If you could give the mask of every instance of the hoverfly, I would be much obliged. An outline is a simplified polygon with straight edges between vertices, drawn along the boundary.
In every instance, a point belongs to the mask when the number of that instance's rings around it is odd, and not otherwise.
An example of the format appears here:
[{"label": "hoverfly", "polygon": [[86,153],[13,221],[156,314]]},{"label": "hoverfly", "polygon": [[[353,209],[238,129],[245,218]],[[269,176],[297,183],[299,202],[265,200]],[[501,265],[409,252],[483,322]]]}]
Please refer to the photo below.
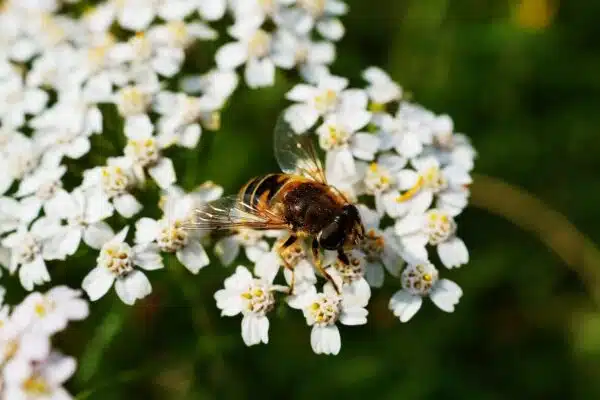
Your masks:
[{"label": "hoverfly", "polygon": [[[297,134],[280,115],[274,133],[274,152],[282,173],[274,173],[253,178],[235,195],[224,197],[209,203],[196,210],[195,220],[190,225],[191,229],[208,231],[247,228],[258,230],[285,230],[289,232],[289,236],[282,244],[279,250],[284,250],[298,241],[307,238],[312,240],[312,251],[313,263],[322,275],[331,282],[339,293],[339,288],[323,267],[320,255],[320,249],[337,251],[337,258],[347,266],[350,262],[346,252],[357,246],[364,237],[364,229],[357,207],[350,202],[344,194],[327,182],[323,168],[309,134]],[[294,270],[284,261],[285,267]],[[292,274],[292,289],[294,279]]]}]

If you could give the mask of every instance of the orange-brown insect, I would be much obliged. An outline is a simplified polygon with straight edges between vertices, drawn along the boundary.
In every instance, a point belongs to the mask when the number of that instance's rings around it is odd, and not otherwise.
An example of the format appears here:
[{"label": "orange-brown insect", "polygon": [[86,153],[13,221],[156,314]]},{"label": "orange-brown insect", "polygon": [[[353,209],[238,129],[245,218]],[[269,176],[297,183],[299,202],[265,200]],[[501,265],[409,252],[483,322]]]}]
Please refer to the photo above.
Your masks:
[{"label": "orange-brown insect", "polygon": [[350,263],[345,252],[358,245],[364,234],[364,229],[357,208],[340,192],[326,182],[324,170],[309,136],[295,133],[287,123],[280,117],[275,130],[274,139],[275,156],[283,172],[252,178],[236,195],[222,198],[208,204],[196,211],[196,219],[191,226],[192,229],[209,230],[234,230],[238,228],[248,228],[260,230],[274,230],[285,229],[291,234],[282,244],[280,250],[284,250],[300,239],[308,237],[312,239],[312,253],[315,265],[326,278],[333,282],[321,264],[319,248],[338,251],[338,259],[345,264]]}]

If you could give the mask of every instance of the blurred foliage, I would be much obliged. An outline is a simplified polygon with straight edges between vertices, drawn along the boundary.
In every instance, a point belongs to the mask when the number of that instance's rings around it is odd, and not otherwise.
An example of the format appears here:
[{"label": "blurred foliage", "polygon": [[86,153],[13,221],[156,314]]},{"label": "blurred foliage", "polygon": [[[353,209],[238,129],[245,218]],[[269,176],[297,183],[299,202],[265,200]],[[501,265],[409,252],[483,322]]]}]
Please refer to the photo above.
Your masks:
[{"label": "blurred foliage", "polygon": [[[166,270],[149,273],[155,291],[150,297],[132,307],[123,306],[113,293],[93,304],[91,317],[59,336],[57,346],[81,361],[77,375],[70,383],[70,390],[82,399],[109,399],[312,398],[329,396],[421,399],[434,398],[502,399],[507,398],[600,398],[600,311],[586,290],[585,282],[534,235],[485,210],[485,203],[469,209],[459,218],[460,234],[469,246],[471,264],[446,274],[462,286],[465,293],[454,315],[443,314],[429,304],[409,323],[403,326],[387,309],[387,300],[400,284],[389,278],[383,290],[373,292],[368,326],[342,328],[342,352],[337,358],[312,355],[308,329],[300,313],[284,309],[272,316],[269,345],[245,348],[240,336],[240,318],[220,318],[212,295],[232,271],[215,263],[194,277],[170,259]],[[597,134],[600,123],[600,53],[598,49],[600,2],[544,0],[422,0],[378,1],[348,0],[351,12],[343,19],[348,33],[338,47],[339,58],[332,70],[360,84],[360,70],[370,65],[382,65],[419,102],[432,109],[453,116],[457,130],[468,133],[479,152],[476,171],[522,187],[565,216],[592,241],[600,244],[600,141]],[[260,91],[238,90],[222,118],[222,130],[204,133],[198,150],[173,152],[181,184],[189,189],[209,179],[223,185],[232,194],[250,177],[278,169],[271,150],[272,130],[276,116],[286,105],[283,96],[294,82],[293,77],[280,74],[275,87]],[[82,249],[66,264],[53,264],[53,281],[77,287],[95,262],[96,253]],[[86,162],[93,165],[119,147],[119,122],[108,119],[106,136]],[[186,69],[191,73],[208,65],[214,46],[193,49]],[[540,211],[521,209],[518,216]],[[154,193],[145,202],[156,205]],[[491,197],[489,202],[502,202],[506,199]],[[527,206],[513,201],[515,207]]]}]

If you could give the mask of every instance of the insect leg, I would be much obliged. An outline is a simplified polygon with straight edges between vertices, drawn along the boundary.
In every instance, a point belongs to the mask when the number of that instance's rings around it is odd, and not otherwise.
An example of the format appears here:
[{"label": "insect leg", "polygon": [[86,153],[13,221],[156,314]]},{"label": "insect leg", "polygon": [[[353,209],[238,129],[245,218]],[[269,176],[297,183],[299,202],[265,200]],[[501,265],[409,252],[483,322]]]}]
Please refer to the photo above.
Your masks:
[{"label": "insect leg", "polygon": [[286,240],[285,242],[281,244],[279,248],[279,252],[285,268],[291,271],[292,275],[291,281],[289,289],[289,294],[293,294],[295,283],[295,270],[293,266],[289,264],[285,258],[282,253],[288,248],[295,243],[298,239],[297,235],[291,234]]},{"label": "insect leg", "polygon": [[350,261],[348,257],[345,252],[341,249],[339,249],[338,252],[338,260],[344,264],[345,265],[349,265],[350,263]]},{"label": "insect leg", "polygon": [[338,286],[329,273],[323,267],[321,258],[319,252],[319,244],[317,239],[315,238],[312,243],[312,249],[313,261],[315,265],[318,270],[327,280],[333,284],[334,288],[338,294],[342,294]]}]

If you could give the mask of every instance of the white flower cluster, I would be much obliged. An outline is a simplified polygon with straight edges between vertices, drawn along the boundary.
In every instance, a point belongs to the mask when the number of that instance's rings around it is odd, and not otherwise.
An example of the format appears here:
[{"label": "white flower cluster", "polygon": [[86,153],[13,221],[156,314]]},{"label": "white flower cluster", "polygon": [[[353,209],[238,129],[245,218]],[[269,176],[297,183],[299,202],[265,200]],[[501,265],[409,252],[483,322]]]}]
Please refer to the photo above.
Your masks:
[{"label": "white flower cluster", "polygon": [[51,348],[51,337],[66,328],[69,322],[83,320],[88,316],[88,303],[81,298],[81,292],[64,286],[57,286],[44,294],[37,292],[29,294],[22,302],[11,310],[7,305],[0,305],[0,363],[2,371],[0,373],[0,398],[5,399],[31,399],[35,398],[54,399],[67,399],[72,398],[62,386],[75,372],[76,362],[74,358],[65,356]]},{"label": "white flower cluster", "polygon": [[[440,263],[451,269],[469,261],[466,246],[456,235],[456,218],[466,205],[475,153],[466,137],[453,131],[452,120],[402,99],[402,88],[380,69],[372,67],[365,71],[366,89],[348,89],[348,79],[330,74],[329,65],[335,60],[335,42],[345,34],[339,17],[347,12],[346,4],[338,0],[106,0],[77,17],[69,7],[78,0],[6,0],[0,10],[0,242],[0,262],[28,291],[51,281],[48,265],[70,258],[83,247],[96,252],[97,260],[81,284],[91,301],[100,299],[114,286],[117,296],[128,305],[152,293],[152,285],[144,272],[163,268],[163,253],[170,253],[193,274],[209,264],[203,234],[185,229],[199,205],[220,198],[223,189],[208,181],[188,194],[177,186],[177,170],[165,149],[174,146],[195,149],[204,130],[218,130],[221,112],[238,86],[237,68],[244,66],[243,78],[250,89],[274,85],[276,69],[297,69],[306,83],[295,86],[286,96],[295,103],[286,110],[286,119],[298,133],[313,129],[326,156],[327,180],[358,204],[366,230],[366,238],[345,264],[325,253],[325,272],[335,280],[320,286],[312,260],[302,242],[283,249],[281,232],[263,233],[242,229],[216,243],[215,252],[225,265],[234,262],[242,248],[255,271],[239,266],[215,297],[224,315],[242,314],[242,336],[247,345],[268,341],[268,312],[274,308],[277,295],[285,295],[288,306],[302,311],[311,330],[311,344],[316,353],[337,354],[342,346],[337,325],[365,324],[371,288],[383,285],[385,269],[400,279],[401,290],[390,300],[390,308],[403,322],[411,319],[426,295],[444,311],[452,311],[462,292],[454,282],[439,278],[427,249],[435,246]],[[215,68],[197,76],[181,76],[186,53],[198,42],[217,39],[217,32],[209,25],[229,15],[234,20],[227,32],[232,39],[215,52]],[[45,368],[60,371],[65,359],[49,355],[30,372],[30,390],[56,390],[71,373],[53,377]],[[151,189],[161,190],[161,218],[148,218],[139,197]],[[105,129],[111,109],[121,121]],[[59,286],[48,293],[69,293],[74,304],[78,296]],[[116,214],[128,221],[117,227],[108,224]],[[279,270],[284,266],[285,284],[275,284]]]},{"label": "white flower cluster", "polygon": [[[455,220],[467,204],[475,151],[465,136],[454,132],[452,120],[447,115],[436,115],[420,106],[403,100],[401,87],[379,68],[371,67],[362,74],[367,82],[366,89],[349,89],[347,79],[322,70],[313,83],[296,85],[286,96],[294,102],[285,112],[285,119],[298,134],[313,129],[321,147],[326,153],[326,173],[328,181],[357,203],[366,232],[360,247],[351,253],[347,265],[337,260],[335,252],[325,252],[325,270],[342,289],[339,294],[328,281],[319,292],[314,262],[303,245],[298,242],[282,251],[280,239],[270,246],[264,235],[242,231],[217,243],[217,249],[224,263],[232,262],[241,246],[245,247],[247,258],[254,263],[256,278],[244,267],[238,267],[234,275],[225,282],[225,288],[216,294],[217,304],[224,315],[243,314],[242,335],[247,345],[268,341],[268,321],[265,314],[274,307],[276,291],[286,293],[289,307],[302,309],[308,325],[312,326],[311,343],[315,353],[337,354],[342,346],[336,323],[355,325],[366,323],[368,301],[373,287],[383,286],[385,270],[398,279],[402,289],[393,295],[389,303],[390,310],[403,322],[410,320],[421,306],[423,297],[428,296],[443,311],[452,312],[462,294],[460,287],[452,281],[439,278],[439,273],[429,256],[428,247],[435,247],[440,262],[448,269],[467,264],[469,256],[465,243],[456,235],[457,227]],[[285,265],[286,287],[273,284],[279,269]]]}]

